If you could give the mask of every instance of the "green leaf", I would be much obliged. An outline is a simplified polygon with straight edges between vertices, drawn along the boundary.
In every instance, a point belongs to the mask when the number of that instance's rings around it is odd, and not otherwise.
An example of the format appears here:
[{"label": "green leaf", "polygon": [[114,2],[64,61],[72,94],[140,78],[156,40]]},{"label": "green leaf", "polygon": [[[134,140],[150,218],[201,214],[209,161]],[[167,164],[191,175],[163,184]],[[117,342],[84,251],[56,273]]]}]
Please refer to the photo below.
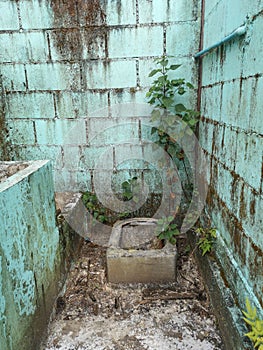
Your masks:
[{"label": "green leaf", "polygon": [[184,84],[185,80],[186,79],[173,79],[172,81],[171,79],[171,84],[174,86],[179,86],[183,84]]},{"label": "green leaf", "polygon": [[158,78],[158,82],[162,84],[166,84],[165,83],[167,79],[167,75],[163,75]]},{"label": "green leaf", "polygon": [[168,108],[172,106],[174,102],[174,101],[173,99],[168,97],[164,97],[162,100],[163,103],[166,108]]},{"label": "green leaf", "polygon": [[168,59],[165,59],[165,58],[161,60],[160,59],[159,63],[161,66],[166,67],[168,64]]},{"label": "green leaf", "polygon": [[194,89],[194,86],[189,82],[187,82],[186,85],[188,88],[193,89]]},{"label": "green leaf", "polygon": [[184,87],[180,87],[178,90],[178,94],[182,95],[186,92],[184,88]]},{"label": "green leaf", "polygon": [[247,318],[243,318],[245,322],[251,326],[255,325],[254,324],[254,321],[251,320]]},{"label": "green leaf", "polygon": [[182,104],[176,104],[175,107],[175,111],[179,113],[186,111],[186,107]]},{"label": "green leaf", "polygon": [[162,72],[162,70],[160,69],[156,69],[152,70],[149,74],[148,77],[151,77],[160,72]]},{"label": "green leaf", "polygon": [[158,120],[159,119],[160,119],[161,114],[159,109],[154,109],[151,114],[151,119],[153,122]]},{"label": "green leaf", "polygon": [[188,122],[189,125],[191,126],[195,126],[198,121],[194,119],[190,119]]},{"label": "green leaf", "polygon": [[169,69],[174,70],[178,69],[181,65],[180,64],[178,65],[174,65],[176,64],[172,65],[169,67]]}]

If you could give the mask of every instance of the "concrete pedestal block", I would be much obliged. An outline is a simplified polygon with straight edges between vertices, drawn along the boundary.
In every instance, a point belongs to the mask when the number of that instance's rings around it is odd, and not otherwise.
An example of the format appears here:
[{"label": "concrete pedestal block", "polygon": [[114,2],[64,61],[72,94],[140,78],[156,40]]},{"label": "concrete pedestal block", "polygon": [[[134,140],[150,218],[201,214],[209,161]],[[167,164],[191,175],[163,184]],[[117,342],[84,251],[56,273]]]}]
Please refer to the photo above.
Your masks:
[{"label": "concrete pedestal block", "polygon": [[107,251],[107,274],[109,282],[117,283],[121,282],[128,283],[134,283],[139,282],[144,283],[174,281],[176,278],[176,269],[177,251],[176,247],[167,242],[164,247],[160,249],[149,248],[156,235],[155,231],[157,223],[157,219],[141,218],[118,221],[113,227]]}]

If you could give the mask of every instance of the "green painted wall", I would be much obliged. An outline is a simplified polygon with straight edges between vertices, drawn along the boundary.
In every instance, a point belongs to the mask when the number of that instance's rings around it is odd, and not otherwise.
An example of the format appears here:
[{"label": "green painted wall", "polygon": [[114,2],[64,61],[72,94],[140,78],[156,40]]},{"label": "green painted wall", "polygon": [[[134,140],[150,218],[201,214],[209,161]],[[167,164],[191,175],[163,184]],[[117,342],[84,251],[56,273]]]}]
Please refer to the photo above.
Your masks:
[{"label": "green painted wall", "polygon": [[[107,150],[112,161],[106,168],[107,173],[118,168],[117,159],[122,157],[127,148],[117,146],[126,143],[133,149],[131,153],[137,152],[139,144],[141,151],[149,142],[149,128],[143,126],[149,119],[149,109],[144,107],[134,108],[134,104],[145,103],[145,94],[151,81],[147,76],[154,66],[154,59],[164,54],[175,55],[174,61],[184,64],[176,73],[179,77],[184,77],[197,86],[197,68],[191,56],[198,49],[200,10],[200,1],[164,0],[128,0],[114,1],[110,0],[74,1],[20,0],[16,2],[0,0],[0,10],[6,14],[0,20],[0,67],[3,84],[4,116],[8,131],[8,139],[11,144],[10,159],[52,159],[55,166],[55,188],[60,191],[68,189],[92,189],[93,175],[98,158]],[[119,170],[121,179],[133,174],[134,164],[127,162],[126,169]],[[155,176],[153,172],[151,176],[145,175],[152,191],[156,189]],[[196,101],[196,95],[194,91],[187,101],[194,108]],[[131,105],[120,108],[113,106],[127,103]],[[139,174],[143,173],[144,169],[139,168]],[[105,127],[112,130],[104,131]]]},{"label": "green painted wall", "polygon": [[208,174],[210,185],[206,211],[211,220],[211,225],[217,227],[218,233],[216,252],[218,260],[223,268],[227,283],[233,290],[236,300],[240,307],[244,307],[245,299],[247,295],[262,314],[263,302],[263,256],[262,213],[263,203],[262,188],[263,132],[262,114],[263,74],[263,61],[261,51],[262,46],[263,14],[262,1],[236,1],[218,0],[220,1],[205,1],[204,40],[204,48],[213,44],[243,24],[248,16],[248,26],[246,35],[235,39],[215,50],[203,57],[201,106],[200,141],[205,151],[209,163]]},{"label": "green painted wall", "polygon": [[28,167],[12,176],[0,184],[0,311],[0,350],[12,350],[21,349],[25,350],[36,349],[46,325],[52,307],[59,288],[60,272],[59,264],[60,260],[59,234],[55,219],[55,205],[51,163],[47,161],[38,161],[30,163]]},{"label": "green painted wall", "polygon": [[[175,56],[174,60],[184,65],[176,72],[197,85],[197,65],[192,59],[192,54],[198,51],[200,27],[200,1],[164,0],[74,1],[23,0],[13,1],[0,0],[0,11],[6,15],[0,17],[0,59],[1,87],[0,110],[0,141],[7,146],[1,148],[2,159],[51,159],[55,168],[55,184],[57,190],[72,189],[92,189],[95,171],[100,157],[108,152],[102,170],[104,178],[113,170],[117,170],[120,179],[134,174],[136,168],[148,178],[152,190],[159,189],[154,174],[147,171],[144,164],[135,165],[129,161],[118,167],[118,162],[131,155],[142,159],[149,150],[150,131],[144,125],[149,121],[149,110],[141,105],[150,82],[148,74],[154,66],[153,59],[165,53]],[[263,20],[261,1],[228,0],[205,0],[204,48],[214,43],[244,23],[248,17],[248,30],[245,36],[234,40],[206,55],[202,60],[200,142],[205,152],[209,166],[206,172],[210,183],[206,212],[212,225],[218,228],[217,255],[229,285],[235,293],[236,300],[242,308],[247,294],[260,311],[263,306],[262,276],[263,264],[262,216],[262,160],[263,140],[262,117],[263,61],[261,56]],[[187,101],[194,107],[197,101],[196,90]],[[0,309],[3,313],[6,305],[2,303]]]}]

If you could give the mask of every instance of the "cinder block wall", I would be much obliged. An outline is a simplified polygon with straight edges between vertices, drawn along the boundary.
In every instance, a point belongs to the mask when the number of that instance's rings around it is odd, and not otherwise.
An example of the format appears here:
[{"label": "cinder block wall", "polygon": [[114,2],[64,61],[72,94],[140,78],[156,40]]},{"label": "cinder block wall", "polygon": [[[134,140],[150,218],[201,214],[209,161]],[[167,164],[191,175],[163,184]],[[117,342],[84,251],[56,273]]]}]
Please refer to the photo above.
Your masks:
[{"label": "cinder block wall", "polygon": [[[148,74],[154,67],[153,59],[164,54],[175,55],[174,61],[184,64],[176,73],[178,77],[184,77],[197,86],[196,67],[191,57],[198,47],[200,10],[200,1],[166,0],[123,0],[117,1],[105,0],[79,1],[26,0],[10,1],[0,0],[0,10],[5,15],[0,17],[0,63],[2,92],[1,96],[2,116],[2,137],[6,142],[6,150],[2,150],[2,155],[14,159],[53,159],[56,170],[56,190],[75,189],[91,189],[94,170],[100,156],[107,150],[108,160],[105,168],[106,174],[117,167],[116,161],[128,156],[129,152],[140,158],[150,133],[149,128],[143,127],[149,116],[149,111],[139,107],[135,113],[133,107],[113,108],[117,104],[133,103],[137,104],[145,102],[145,94],[150,83]],[[121,167],[124,174],[132,176],[135,166],[131,161]],[[194,91],[186,102],[194,109],[196,101],[196,95]],[[155,188],[154,175],[149,176],[151,189]],[[144,170],[146,164],[138,166]],[[104,128],[112,128],[105,132]],[[120,144],[124,146],[114,147]]]},{"label": "cinder block wall", "polygon": [[245,23],[247,15],[249,20],[247,32],[245,36],[237,38],[215,50],[203,57],[201,106],[200,141],[206,153],[209,166],[207,170],[210,186],[206,210],[211,219],[211,225],[217,227],[219,235],[217,241],[216,252],[219,262],[223,268],[226,286],[230,286],[235,295],[236,301],[243,308],[246,296],[258,307],[259,312],[262,312],[263,302],[263,256],[262,213],[263,203],[262,190],[263,125],[262,121],[263,99],[263,60],[261,52],[262,47],[263,11],[262,3],[258,1],[234,1],[220,0],[218,1],[205,1],[204,36],[204,48],[213,44],[238,27]]}]

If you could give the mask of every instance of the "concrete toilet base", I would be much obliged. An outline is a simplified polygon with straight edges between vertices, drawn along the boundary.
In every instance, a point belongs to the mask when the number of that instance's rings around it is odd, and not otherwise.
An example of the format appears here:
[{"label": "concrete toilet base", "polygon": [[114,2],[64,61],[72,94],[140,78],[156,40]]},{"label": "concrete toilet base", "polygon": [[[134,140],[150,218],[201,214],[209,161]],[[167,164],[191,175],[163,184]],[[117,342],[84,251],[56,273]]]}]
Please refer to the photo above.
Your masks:
[{"label": "concrete toilet base", "polygon": [[176,247],[167,242],[162,249],[151,249],[146,248],[156,236],[155,231],[157,223],[157,219],[141,218],[136,218],[117,222],[113,227],[109,242],[109,246],[107,250],[107,276],[109,282],[118,283],[122,282],[127,283],[146,283],[172,281],[176,280],[176,269],[177,251]]}]

